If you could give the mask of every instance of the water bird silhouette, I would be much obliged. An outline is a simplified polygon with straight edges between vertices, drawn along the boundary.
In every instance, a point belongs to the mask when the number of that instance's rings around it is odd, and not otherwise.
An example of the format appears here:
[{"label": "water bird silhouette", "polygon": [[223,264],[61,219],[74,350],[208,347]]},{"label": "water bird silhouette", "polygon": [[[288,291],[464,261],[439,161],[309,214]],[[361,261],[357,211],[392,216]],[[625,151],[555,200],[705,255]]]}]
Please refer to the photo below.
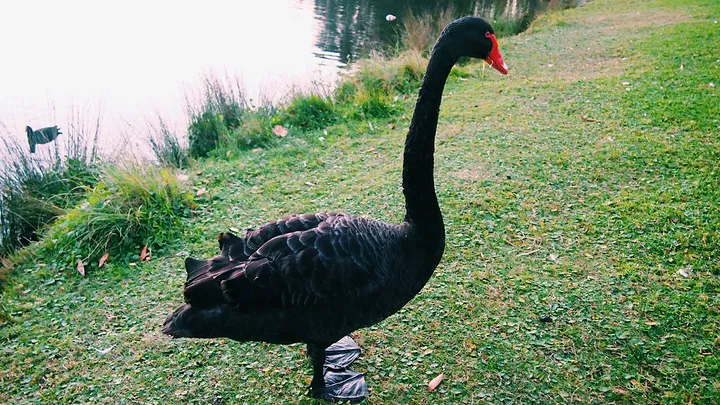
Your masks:
[{"label": "water bird silhouette", "polygon": [[56,126],[42,128],[37,130],[33,130],[30,126],[26,126],[26,133],[31,153],[35,153],[36,149],[36,145],[41,144],[45,144],[49,143],[53,141],[61,134],[60,129]]}]

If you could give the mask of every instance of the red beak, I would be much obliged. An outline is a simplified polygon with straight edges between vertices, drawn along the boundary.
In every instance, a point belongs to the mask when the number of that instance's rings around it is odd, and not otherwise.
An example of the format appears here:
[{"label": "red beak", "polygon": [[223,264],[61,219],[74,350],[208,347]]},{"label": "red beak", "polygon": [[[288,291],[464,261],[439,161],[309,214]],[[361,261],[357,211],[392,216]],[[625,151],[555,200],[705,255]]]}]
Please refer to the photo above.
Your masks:
[{"label": "red beak", "polygon": [[504,62],[502,56],[499,51],[497,40],[494,34],[488,33],[487,32],[486,36],[491,39],[493,46],[491,51],[488,57],[484,59],[490,65],[501,73],[506,75],[508,72],[508,67]]}]

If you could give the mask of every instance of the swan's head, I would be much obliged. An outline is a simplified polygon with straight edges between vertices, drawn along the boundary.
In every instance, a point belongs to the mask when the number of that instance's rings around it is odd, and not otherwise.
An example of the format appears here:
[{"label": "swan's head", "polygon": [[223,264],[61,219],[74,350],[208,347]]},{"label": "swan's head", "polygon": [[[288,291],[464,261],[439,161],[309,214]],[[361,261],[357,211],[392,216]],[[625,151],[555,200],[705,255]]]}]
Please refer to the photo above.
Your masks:
[{"label": "swan's head", "polygon": [[492,26],[481,18],[470,16],[458,19],[449,24],[443,31],[437,45],[447,46],[456,57],[464,56],[483,59],[494,68],[503,74],[508,74],[508,67],[504,62],[499,50],[498,44]]}]

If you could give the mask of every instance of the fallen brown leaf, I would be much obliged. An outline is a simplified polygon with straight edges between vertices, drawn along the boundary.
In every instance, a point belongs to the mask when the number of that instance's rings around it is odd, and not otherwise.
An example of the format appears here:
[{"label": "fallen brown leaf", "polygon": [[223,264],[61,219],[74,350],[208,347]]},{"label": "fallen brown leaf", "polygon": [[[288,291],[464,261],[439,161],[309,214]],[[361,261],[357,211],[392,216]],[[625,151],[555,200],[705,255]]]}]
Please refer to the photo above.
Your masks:
[{"label": "fallen brown leaf", "polygon": [[207,190],[204,186],[197,191],[196,196],[201,196],[207,193]]},{"label": "fallen brown leaf", "polygon": [[288,130],[283,127],[284,126],[279,125],[275,125],[272,129],[272,131],[276,136],[280,137],[284,137],[288,135]]},{"label": "fallen brown leaf", "polygon": [[84,264],[83,264],[82,260],[78,260],[77,269],[78,272],[84,277],[86,273],[85,272]]},{"label": "fallen brown leaf", "polygon": [[581,115],[581,119],[584,121],[589,122],[600,122],[600,120],[588,117],[587,115]]},{"label": "fallen brown leaf", "polygon": [[444,377],[444,372],[442,372],[428,383],[428,388],[429,392],[431,392],[435,390],[442,381]]},{"label": "fallen brown leaf", "polygon": [[148,247],[146,244],[142,249],[139,257],[140,261],[144,261],[148,255],[147,253]]},{"label": "fallen brown leaf", "polygon": [[109,253],[106,252],[100,259],[98,264],[98,268],[102,268],[105,263],[109,257]]}]

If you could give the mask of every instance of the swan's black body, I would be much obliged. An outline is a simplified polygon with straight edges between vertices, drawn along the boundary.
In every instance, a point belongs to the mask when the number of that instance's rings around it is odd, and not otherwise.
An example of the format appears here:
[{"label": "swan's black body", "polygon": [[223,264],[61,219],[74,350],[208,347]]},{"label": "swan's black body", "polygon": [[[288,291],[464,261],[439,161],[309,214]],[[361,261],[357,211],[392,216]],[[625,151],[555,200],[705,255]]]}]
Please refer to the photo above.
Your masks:
[{"label": "swan's black body", "polygon": [[221,255],[207,261],[185,260],[188,276],[184,292],[186,304],[175,311],[165,321],[163,332],[175,337],[211,338],[226,337],[240,341],[260,341],[279,344],[306,343],[314,366],[313,394],[320,395],[324,387],[322,368],[325,348],[351,332],[381,321],[399,310],[423,288],[441,259],[445,244],[444,224],[434,189],[433,174],[434,142],[442,92],[450,70],[460,56],[487,58],[496,43],[490,26],[480,18],[466,17],[452,23],[444,30],[434,48],[419,95],[404,150],[403,189],[406,201],[405,223],[392,225],[371,219],[345,214],[317,214],[293,215],[251,231],[242,239],[226,232],[219,237]]}]

